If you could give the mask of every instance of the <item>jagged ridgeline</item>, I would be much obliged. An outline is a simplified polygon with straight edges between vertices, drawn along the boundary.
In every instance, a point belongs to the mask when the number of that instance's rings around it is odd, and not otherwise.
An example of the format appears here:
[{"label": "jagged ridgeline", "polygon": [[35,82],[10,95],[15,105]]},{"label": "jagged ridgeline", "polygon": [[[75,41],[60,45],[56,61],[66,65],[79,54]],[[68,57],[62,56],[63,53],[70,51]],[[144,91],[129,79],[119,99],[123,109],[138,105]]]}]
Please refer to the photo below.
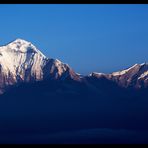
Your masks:
[{"label": "jagged ridgeline", "polygon": [[87,76],[84,76],[75,72],[74,71],[68,64],[63,63],[59,60],[46,57],[44,54],[31,43],[27,41],[20,39],[16,39],[8,44],[0,47],[0,94],[4,93],[7,89],[11,89],[11,86],[19,85],[25,82],[26,83],[33,83],[31,82],[50,80],[61,81],[63,84],[63,81],[71,80],[77,82],[83,83],[87,89],[92,90],[97,92],[98,90],[97,86],[102,84],[105,80],[106,84],[104,84],[109,86],[110,82],[119,87],[128,88],[134,88],[138,89],[143,88],[147,88],[148,84],[148,64],[146,63],[140,64],[136,64],[133,66],[127,69],[109,74],[98,73],[94,72]]}]

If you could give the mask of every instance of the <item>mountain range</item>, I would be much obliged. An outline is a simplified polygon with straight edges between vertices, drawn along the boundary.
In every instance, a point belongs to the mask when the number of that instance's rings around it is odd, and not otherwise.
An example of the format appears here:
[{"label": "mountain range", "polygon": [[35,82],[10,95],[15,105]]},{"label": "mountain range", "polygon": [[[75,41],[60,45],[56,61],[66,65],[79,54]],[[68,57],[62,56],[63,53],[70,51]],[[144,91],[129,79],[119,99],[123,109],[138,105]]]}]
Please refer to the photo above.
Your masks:
[{"label": "mountain range", "polygon": [[[64,133],[70,131],[86,131],[86,133],[80,135],[80,137],[73,134],[72,143],[148,143],[148,112],[147,108],[148,100],[148,63],[136,64],[123,70],[109,74],[94,72],[88,75],[82,75],[75,72],[69,65],[64,63],[57,59],[48,58],[30,42],[20,39],[16,39],[8,44],[0,47],[0,120],[0,143],[58,143],[57,138],[54,133],[59,133],[60,141],[59,143],[68,143],[68,137],[64,136]],[[117,130],[117,131],[122,129],[125,135],[124,138],[120,134],[116,137],[114,137],[111,131],[105,138],[104,133],[100,133],[101,129],[110,129],[109,131]],[[131,136],[128,130],[133,131],[134,134],[144,131],[145,135],[138,135],[135,141],[135,136]],[[94,139],[90,132],[88,139],[87,135],[90,130],[95,131],[96,138]],[[134,140],[130,141],[127,137],[126,134]],[[49,134],[53,134],[49,139]],[[63,132],[63,136],[61,137],[61,132]],[[62,140],[63,137],[66,140]]]},{"label": "mountain range", "polygon": [[77,83],[83,83],[87,88],[92,89],[98,91],[97,87],[96,86],[97,80],[98,82],[97,86],[98,84],[105,81],[107,83],[113,83],[114,85],[118,85],[118,87],[125,88],[132,88],[136,89],[147,88],[148,86],[148,63],[136,64],[131,67],[121,71],[115,72],[108,74],[93,72],[90,74],[86,76],[84,76],[75,72],[68,64],[63,63],[59,60],[46,57],[45,55],[30,42],[20,39],[16,39],[8,44],[0,47],[0,93],[2,94],[8,90],[10,90],[12,86],[17,86],[23,83],[31,83],[41,81],[50,80],[61,81],[61,82],[69,80],[73,81]]}]

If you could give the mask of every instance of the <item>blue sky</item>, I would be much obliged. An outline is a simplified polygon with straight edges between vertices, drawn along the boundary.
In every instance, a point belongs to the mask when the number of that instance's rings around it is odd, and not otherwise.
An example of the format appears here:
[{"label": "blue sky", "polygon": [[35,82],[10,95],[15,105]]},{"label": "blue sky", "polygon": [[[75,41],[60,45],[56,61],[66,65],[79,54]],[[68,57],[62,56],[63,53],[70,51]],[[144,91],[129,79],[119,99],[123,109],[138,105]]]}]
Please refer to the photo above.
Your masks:
[{"label": "blue sky", "polygon": [[128,67],[136,63],[148,62],[148,5],[133,5],[101,4],[83,4],[85,5],[79,4],[58,4],[35,4],[18,5],[12,4],[8,5],[0,4],[0,45],[5,44],[17,38],[21,38],[30,41],[46,55],[49,57],[56,58],[70,65],[77,73],[87,74],[93,71],[109,73],[115,71]]}]

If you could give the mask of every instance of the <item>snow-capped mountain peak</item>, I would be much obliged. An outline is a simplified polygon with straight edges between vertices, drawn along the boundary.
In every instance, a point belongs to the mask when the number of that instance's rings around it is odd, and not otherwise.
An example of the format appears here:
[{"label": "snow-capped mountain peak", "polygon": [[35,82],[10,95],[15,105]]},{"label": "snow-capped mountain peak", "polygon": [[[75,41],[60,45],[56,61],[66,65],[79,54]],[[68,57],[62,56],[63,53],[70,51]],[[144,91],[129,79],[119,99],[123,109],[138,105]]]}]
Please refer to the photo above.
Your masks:
[{"label": "snow-capped mountain peak", "polygon": [[40,54],[45,58],[46,57],[40,50],[35,47],[32,43],[22,39],[17,39],[11,42],[7,45],[6,44],[7,50],[15,52],[28,53],[36,53]]},{"label": "snow-capped mountain peak", "polygon": [[134,64],[133,66],[124,70],[119,71],[115,72],[112,73],[113,76],[120,76],[125,74],[130,70],[139,65],[140,64]]},{"label": "snow-capped mountain peak", "polygon": [[88,76],[90,77],[94,77],[99,79],[103,77],[104,78],[105,78],[110,81],[114,82],[120,86],[123,87],[131,87],[138,88],[147,87],[148,85],[148,63],[144,62],[146,63],[139,64],[135,64],[132,66],[126,69],[120,71],[114,72],[110,74],[105,74],[93,72],[93,73]]},{"label": "snow-capped mountain peak", "polygon": [[68,78],[73,79],[77,79],[78,81],[78,75],[70,68],[68,64],[62,63],[60,60],[56,59],[47,58],[43,53],[30,42],[26,41],[22,39],[17,39],[13,41],[4,46],[0,46],[0,94],[4,88],[7,86],[13,85],[17,83],[24,82],[39,81],[47,78],[52,79],[66,79]]},{"label": "snow-capped mountain peak", "polygon": [[4,73],[6,73],[6,75],[9,73],[13,74],[15,76],[25,74],[25,71],[30,68],[31,68],[31,74],[35,74],[40,80],[40,76],[38,77],[37,75],[41,75],[36,73],[39,73],[36,71],[40,71],[42,66],[45,62],[46,56],[43,54],[31,43],[21,39],[16,39],[16,40],[4,46],[0,47],[0,64]]},{"label": "snow-capped mountain peak", "polygon": [[42,80],[43,78],[43,70],[42,70],[46,63],[48,59],[45,55],[38,50],[32,43],[21,39],[17,39],[13,41],[4,46],[1,46],[0,49],[0,86],[1,88],[6,86],[8,85],[12,85],[19,82],[23,81],[28,82],[32,80]]}]

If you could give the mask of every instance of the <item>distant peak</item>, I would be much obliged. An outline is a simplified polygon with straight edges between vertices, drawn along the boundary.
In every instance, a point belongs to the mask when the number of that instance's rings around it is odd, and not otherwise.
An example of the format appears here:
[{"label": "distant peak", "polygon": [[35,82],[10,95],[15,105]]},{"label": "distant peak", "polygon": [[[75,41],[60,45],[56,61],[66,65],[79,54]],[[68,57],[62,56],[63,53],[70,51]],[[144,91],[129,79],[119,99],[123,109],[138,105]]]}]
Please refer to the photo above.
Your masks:
[{"label": "distant peak", "polygon": [[143,62],[145,63],[140,64],[141,66],[146,65],[148,65],[148,63],[147,62]]},{"label": "distant peak", "polygon": [[91,73],[87,76],[91,76],[98,77],[106,75],[107,74],[102,73],[94,72]]},{"label": "distant peak", "polygon": [[16,38],[18,39],[16,39],[14,40],[19,42],[20,41],[27,41],[25,40],[20,38]]},{"label": "distant peak", "polygon": [[3,46],[1,46],[1,50],[5,50],[6,52],[6,50],[10,52],[13,51],[11,52],[25,53],[29,53],[27,54],[33,53],[35,53],[39,54],[45,58],[47,57],[35,46],[30,42],[20,38],[18,38],[14,40]]},{"label": "distant peak", "polygon": [[31,42],[29,42],[23,39],[18,38],[11,42],[11,43],[15,43],[24,44],[31,44]]}]

